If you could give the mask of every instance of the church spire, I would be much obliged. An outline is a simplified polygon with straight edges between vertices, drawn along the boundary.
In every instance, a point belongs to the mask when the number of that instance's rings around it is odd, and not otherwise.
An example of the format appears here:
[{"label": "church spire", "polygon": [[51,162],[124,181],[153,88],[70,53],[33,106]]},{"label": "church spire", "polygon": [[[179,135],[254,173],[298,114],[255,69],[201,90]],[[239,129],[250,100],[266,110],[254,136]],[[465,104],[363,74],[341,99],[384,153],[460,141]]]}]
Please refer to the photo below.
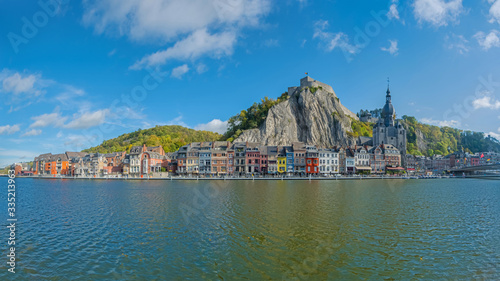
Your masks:
[{"label": "church spire", "polygon": [[393,106],[391,101],[390,86],[389,81],[390,83],[389,77],[388,79],[388,85],[386,97],[386,103],[382,110],[382,111],[381,115],[384,120],[385,127],[394,126],[394,120],[395,110]]},{"label": "church spire", "polygon": [[387,92],[386,90],[387,96],[390,96],[390,80],[388,76],[387,81],[388,85],[387,86]]}]

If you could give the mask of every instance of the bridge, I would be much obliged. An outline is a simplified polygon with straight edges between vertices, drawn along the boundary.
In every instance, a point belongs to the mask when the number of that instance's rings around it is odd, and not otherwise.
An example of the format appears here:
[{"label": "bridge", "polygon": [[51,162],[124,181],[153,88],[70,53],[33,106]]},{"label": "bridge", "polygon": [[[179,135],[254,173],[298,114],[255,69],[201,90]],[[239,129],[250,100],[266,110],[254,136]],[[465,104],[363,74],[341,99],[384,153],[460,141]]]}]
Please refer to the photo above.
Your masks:
[{"label": "bridge", "polygon": [[449,172],[454,173],[468,173],[480,171],[500,171],[500,163],[496,163],[496,164],[485,165],[477,166],[469,166],[457,168],[449,170]]},{"label": "bridge", "polygon": [[476,166],[472,166],[462,167],[454,169],[447,171],[450,173],[454,173],[455,175],[464,174],[466,178],[478,178],[487,179],[500,180],[500,163],[495,164]]}]

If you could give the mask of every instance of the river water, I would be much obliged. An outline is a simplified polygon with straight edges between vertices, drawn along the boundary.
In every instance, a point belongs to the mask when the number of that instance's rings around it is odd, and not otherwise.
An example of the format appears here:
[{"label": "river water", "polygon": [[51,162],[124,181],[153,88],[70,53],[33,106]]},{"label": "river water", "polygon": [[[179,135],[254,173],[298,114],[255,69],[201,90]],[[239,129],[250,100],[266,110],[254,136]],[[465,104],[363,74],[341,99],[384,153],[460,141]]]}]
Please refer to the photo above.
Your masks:
[{"label": "river water", "polygon": [[0,271],[0,280],[298,280],[395,279],[500,280],[500,182],[492,180],[457,179],[409,180],[291,181],[146,181],[17,179],[16,210],[16,274],[7,272],[7,187],[6,178],[0,178],[6,188],[0,194],[0,217],[2,221]]}]

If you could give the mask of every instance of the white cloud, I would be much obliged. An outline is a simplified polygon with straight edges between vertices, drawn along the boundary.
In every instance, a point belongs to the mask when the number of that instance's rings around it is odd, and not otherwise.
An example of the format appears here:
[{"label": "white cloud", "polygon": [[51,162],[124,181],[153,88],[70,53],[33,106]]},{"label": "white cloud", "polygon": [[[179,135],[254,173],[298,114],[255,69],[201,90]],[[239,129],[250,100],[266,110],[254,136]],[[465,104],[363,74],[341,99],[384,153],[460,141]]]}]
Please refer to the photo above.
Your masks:
[{"label": "white cloud", "polygon": [[388,52],[392,55],[397,55],[399,50],[398,47],[398,41],[396,40],[389,40],[390,44],[390,47],[388,48],[382,47],[381,50],[387,52]]},{"label": "white cloud", "polygon": [[445,38],[445,44],[446,48],[451,49],[449,50],[454,49],[460,54],[465,54],[469,52],[469,48],[468,44],[470,42],[462,35],[458,35],[452,34],[451,36],[447,35]]},{"label": "white cloud", "polygon": [[[500,141],[500,134],[498,133],[492,132],[487,133],[492,137]],[[499,131],[500,133],[500,129],[499,127]]]},{"label": "white cloud", "polygon": [[455,127],[460,125],[460,122],[456,120],[435,120],[431,118],[423,118],[420,120],[424,123],[431,124],[429,125],[434,125],[442,127]]},{"label": "white cloud", "polygon": [[465,11],[462,4],[462,0],[415,0],[413,5],[414,11],[414,16],[420,23],[425,21],[433,25],[438,27],[443,26],[447,26],[449,22],[458,22],[458,16]]},{"label": "white cloud", "polygon": [[180,115],[179,116],[173,119],[166,122],[165,125],[177,125],[185,127],[190,127],[187,124],[182,121],[183,117],[184,116]]},{"label": "white cloud", "polygon": [[174,46],[147,56],[132,66],[133,69],[139,69],[149,65],[159,65],[167,63],[169,59],[195,59],[202,55],[210,55],[216,57],[224,55],[231,55],[236,39],[244,27],[258,25],[261,18],[270,11],[271,0],[239,0],[235,1],[207,0],[151,0],[147,1],[135,0],[89,0],[84,2],[84,11],[83,22],[94,27],[95,31],[100,34],[105,33],[117,36],[128,36],[131,40],[143,42],[154,41],[164,44],[174,41],[178,41]]},{"label": "white cloud", "polygon": [[196,68],[197,73],[200,74],[205,72],[208,71],[208,67],[205,64],[201,63],[197,65]]},{"label": "white cloud", "polygon": [[231,31],[223,32],[216,34],[210,34],[205,28],[194,32],[186,38],[178,42],[173,46],[165,50],[159,51],[144,57],[133,65],[132,64],[131,69],[141,69],[147,66],[156,66],[166,64],[170,60],[194,60],[204,55],[208,55],[215,58],[219,58],[223,56],[230,56],[233,52],[233,46],[236,41],[236,34]]},{"label": "white cloud", "polygon": [[473,101],[472,104],[475,110],[476,109],[486,108],[491,109],[500,109],[500,101],[498,100],[496,100],[490,96],[483,96],[485,97],[478,98]]},{"label": "white cloud", "polygon": [[488,2],[492,4],[492,5],[489,11],[491,18],[490,22],[492,23],[496,21],[496,22],[500,23],[500,0],[488,0]]},{"label": "white cloud", "polygon": [[228,121],[223,121],[219,119],[215,119],[205,124],[199,124],[194,127],[194,129],[199,130],[210,131],[215,132],[220,134],[224,134],[227,130],[228,126]]},{"label": "white cloud", "polygon": [[104,110],[99,110],[92,112],[87,112],[77,115],[75,115],[73,120],[64,126],[65,128],[76,129],[86,129],[92,127],[97,126],[105,122],[106,117],[109,113],[109,109],[102,109]]},{"label": "white cloud", "polygon": [[67,136],[64,145],[66,148],[66,150],[70,150],[77,151],[97,145],[98,145],[99,138],[96,134],[80,135],[73,135],[73,134]]},{"label": "white cloud", "polygon": [[279,40],[275,39],[268,39],[266,40],[261,44],[265,47],[276,47],[280,46]]},{"label": "white cloud", "polygon": [[0,126],[0,135],[5,135],[5,134],[9,135],[19,131],[20,129],[19,125],[6,125],[4,126]]},{"label": "white cloud", "polygon": [[488,34],[483,33],[485,32],[477,32],[474,36],[474,37],[478,42],[481,47],[485,50],[487,50],[493,47],[500,47],[500,32],[497,30],[490,30],[492,31]]},{"label": "white cloud", "polygon": [[391,5],[387,14],[387,17],[392,20],[393,19],[399,20],[400,18],[399,13],[397,8],[399,3],[398,2],[400,1],[396,0],[393,0]]},{"label": "white cloud", "polygon": [[10,92],[15,94],[26,93],[30,93],[34,91],[34,84],[37,78],[33,75],[28,75],[24,77],[23,77],[18,73],[17,72],[12,75],[3,79],[2,84],[3,82],[3,91]]},{"label": "white cloud", "polygon": [[67,119],[67,117],[65,117],[61,116],[59,112],[58,113],[56,108],[56,112],[55,112],[48,114],[44,114],[30,118],[35,121],[30,126],[30,128],[35,128],[51,126],[57,127],[61,127]]},{"label": "white cloud", "polygon": [[315,31],[313,37],[320,39],[325,46],[326,51],[331,51],[336,48],[340,48],[344,53],[352,54],[356,54],[358,51],[358,47],[350,44],[348,36],[342,32],[334,33],[329,32],[325,31],[328,26],[328,21],[319,20],[315,24]]},{"label": "white cloud", "polygon": [[21,135],[22,136],[36,136],[41,134],[42,132],[42,130],[36,129],[32,129],[28,131]]},{"label": "white cloud", "polygon": [[179,66],[173,69],[172,72],[171,76],[176,78],[181,79],[183,75],[187,73],[189,70],[189,68],[187,64],[186,64]]},{"label": "white cloud", "polygon": [[179,0],[152,0],[148,1],[134,0],[103,0],[99,1],[84,1],[85,12],[83,18],[84,24],[93,25],[97,33],[107,32],[116,35],[125,35],[134,40],[141,40],[155,38],[165,41],[176,39],[180,35],[186,34],[215,25],[221,25],[225,27],[235,27],[257,25],[261,17],[270,11],[270,0],[242,0],[234,1],[208,0],[193,0],[189,1]]}]

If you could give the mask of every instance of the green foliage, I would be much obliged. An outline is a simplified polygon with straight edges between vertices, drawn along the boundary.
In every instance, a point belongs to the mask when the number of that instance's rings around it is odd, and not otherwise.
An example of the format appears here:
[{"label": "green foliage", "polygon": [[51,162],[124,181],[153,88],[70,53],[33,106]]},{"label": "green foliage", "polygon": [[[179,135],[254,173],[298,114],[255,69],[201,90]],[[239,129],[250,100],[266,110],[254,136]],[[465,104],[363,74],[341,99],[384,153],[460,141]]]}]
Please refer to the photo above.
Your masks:
[{"label": "green foliage", "polygon": [[373,135],[373,129],[374,123],[364,122],[353,119],[355,118],[349,117],[351,121],[351,126],[352,132],[347,132],[348,135],[352,137],[360,137],[358,136],[372,137]]},{"label": "green foliage", "polygon": [[9,169],[10,171],[10,166],[7,166],[2,169],[0,169],[0,174],[8,174]]},{"label": "green foliage", "polygon": [[180,126],[156,126],[156,127],[145,130],[140,129],[134,132],[122,135],[116,138],[104,141],[101,145],[84,150],[82,152],[94,152],[107,153],[123,151],[130,152],[131,146],[142,146],[144,143],[147,146],[157,146],[161,145],[166,152],[170,152],[177,151],[182,146],[192,142],[215,141],[219,140],[222,136],[216,133],[205,131],[198,131]]},{"label": "green foliage", "polygon": [[[407,127],[407,153],[417,155],[422,155],[431,156],[435,154],[447,155],[448,154],[463,150],[474,153],[478,152],[491,151],[500,152],[500,143],[494,139],[486,138],[484,133],[479,132],[465,131],[448,127],[439,127],[420,123],[413,117],[404,115],[403,119]],[[421,132],[428,147],[427,151],[419,151],[417,144],[417,132]]]},{"label": "green foliage", "polygon": [[228,140],[232,141],[238,137],[245,130],[257,128],[264,122],[267,117],[268,112],[271,107],[282,102],[287,100],[289,97],[287,92],[285,92],[276,100],[267,98],[266,96],[263,100],[262,98],[260,103],[254,103],[251,107],[246,110],[242,110],[239,114],[231,117],[228,122],[228,128],[227,132],[223,135],[223,140]]}]

